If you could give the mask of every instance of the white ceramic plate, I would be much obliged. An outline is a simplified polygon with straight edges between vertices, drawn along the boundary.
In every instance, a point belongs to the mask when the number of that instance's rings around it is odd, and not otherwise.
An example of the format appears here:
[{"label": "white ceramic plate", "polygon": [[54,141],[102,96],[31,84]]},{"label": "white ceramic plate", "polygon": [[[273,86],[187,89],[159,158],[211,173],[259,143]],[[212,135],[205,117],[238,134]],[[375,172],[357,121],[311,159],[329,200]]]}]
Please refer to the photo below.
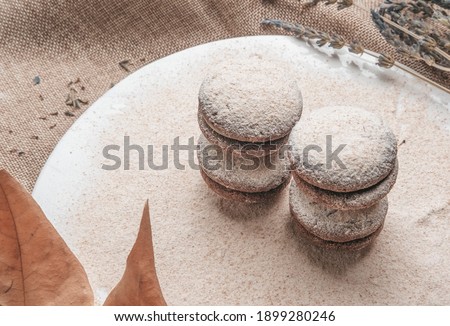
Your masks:
[{"label": "white ceramic plate", "polygon": [[[55,226],[84,265],[95,291],[96,301],[99,305],[123,274],[126,258],[134,242],[145,199],[150,200],[157,267],[163,291],[170,305],[243,305],[450,304],[450,234],[448,149],[450,128],[449,95],[396,69],[386,70],[375,66],[373,58],[326,50],[322,53],[290,37],[261,36],[226,40],[203,45],[180,52],[150,64],[129,76],[100,98],[70,129],[57,146],[40,175],[33,194]],[[198,89],[204,75],[219,64],[253,56],[268,60],[282,60],[295,71],[304,96],[305,112],[327,105],[359,106],[380,113],[391,126],[402,144],[399,149],[400,172],[397,183],[389,196],[390,206],[384,229],[371,251],[358,259],[312,251],[301,245],[293,235],[289,223],[288,192],[273,205],[247,206],[223,201],[209,191],[196,169],[176,170],[171,155],[168,170],[138,170],[137,153],[131,155],[131,170],[104,171],[101,164],[112,162],[104,158],[102,151],[106,145],[119,145],[123,156],[124,136],[129,136],[132,144],[154,145],[156,161],[160,162],[162,145],[171,144],[177,136],[182,144],[200,134],[196,119]],[[181,162],[187,164],[187,153],[182,153]]]}]

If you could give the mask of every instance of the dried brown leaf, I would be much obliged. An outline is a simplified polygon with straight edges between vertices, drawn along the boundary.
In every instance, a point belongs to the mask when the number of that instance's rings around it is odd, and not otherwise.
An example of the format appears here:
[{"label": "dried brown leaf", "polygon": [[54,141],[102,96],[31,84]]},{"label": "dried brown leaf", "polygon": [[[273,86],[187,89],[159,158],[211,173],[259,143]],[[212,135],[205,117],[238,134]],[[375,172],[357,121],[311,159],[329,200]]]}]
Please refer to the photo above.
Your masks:
[{"label": "dried brown leaf", "polygon": [[139,230],[136,241],[128,257],[126,268],[121,280],[109,295],[104,304],[112,306],[140,306],[144,305],[151,306],[161,306],[166,305],[157,276],[155,265],[150,218],[148,201],[144,208]]},{"label": "dried brown leaf", "polygon": [[93,294],[83,267],[48,220],[36,202],[16,180],[4,170],[0,170],[0,305],[93,305]]}]

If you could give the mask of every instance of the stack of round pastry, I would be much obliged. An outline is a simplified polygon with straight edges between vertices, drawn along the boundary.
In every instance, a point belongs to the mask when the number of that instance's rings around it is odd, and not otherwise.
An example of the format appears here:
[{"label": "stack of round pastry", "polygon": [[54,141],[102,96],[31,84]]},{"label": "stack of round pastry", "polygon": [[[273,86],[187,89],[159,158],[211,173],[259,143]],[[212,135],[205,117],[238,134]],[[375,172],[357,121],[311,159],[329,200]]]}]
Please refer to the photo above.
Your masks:
[{"label": "stack of round pastry", "polygon": [[343,248],[357,250],[369,246],[382,230],[388,207],[388,201],[386,196],[396,181],[398,169],[397,154],[397,143],[394,134],[378,115],[358,108],[346,107],[326,107],[314,111],[296,125],[293,129],[289,139],[290,145],[289,156],[292,166],[294,177],[290,190],[290,207],[296,233],[316,245],[328,248]]},{"label": "stack of round pastry", "polygon": [[286,68],[263,60],[255,59],[223,67],[207,76],[202,83],[199,94],[198,122],[203,135],[199,139],[198,157],[202,176],[209,187],[224,198],[251,203],[263,201],[278,194],[290,182],[289,160],[280,149],[286,144],[293,127],[300,118],[303,106],[301,93],[295,80]]}]

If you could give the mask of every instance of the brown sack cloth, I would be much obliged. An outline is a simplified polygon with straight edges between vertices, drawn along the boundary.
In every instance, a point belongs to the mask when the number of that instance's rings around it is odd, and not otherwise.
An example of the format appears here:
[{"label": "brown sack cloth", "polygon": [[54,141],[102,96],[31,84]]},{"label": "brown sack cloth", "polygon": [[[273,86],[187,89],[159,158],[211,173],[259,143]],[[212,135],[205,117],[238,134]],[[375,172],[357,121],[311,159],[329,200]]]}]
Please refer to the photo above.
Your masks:
[{"label": "brown sack cloth", "polygon": [[[264,18],[276,18],[296,22],[328,32],[337,32],[349,40],[356,39],[362,41],[367,48],[378,52],[393,53],[392,49],[382,38],[371,22],[368,8],[376,5],[378,0],[353,0],[358,5],[338,12],[335,5],[326,6],[322,3],[312,8],[303,8],[305,1],[291,0],[131,0],[89,0],[79,1],[57,0],[0,0],[0,168],[7,168],[27,189],[31,190],[42,167],[58,141],[79,115],[92,103],[115,83],[143,65],[177,51],[211,41],[239,36],[282,33],[278,30],[260,27],[260,21]],[[413,63],[413,69],[449,88],[449,75],[432,69],[421,63]],[[67,100],[70,86],[75,89]],[[79,110],[65,104],[80,106]],[[68,86],[70,81],[75,82],[80,78],[79,82]]]}]

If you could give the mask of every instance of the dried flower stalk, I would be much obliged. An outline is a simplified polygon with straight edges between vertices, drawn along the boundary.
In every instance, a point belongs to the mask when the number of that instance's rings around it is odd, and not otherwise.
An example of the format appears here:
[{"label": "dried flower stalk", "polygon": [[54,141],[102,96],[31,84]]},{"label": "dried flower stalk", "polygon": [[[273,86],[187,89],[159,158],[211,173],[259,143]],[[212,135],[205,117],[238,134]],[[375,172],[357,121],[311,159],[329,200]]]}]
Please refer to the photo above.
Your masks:
[{"label": "dried flower stalk", "polygon": [[[387,42],[394,46],[399,54],[407,58],[422,61],[431,66],[445,72],[450,72],[450,13],[445,10],[450,9],[450,0],[385,0],[376,10],[371,11],[373,21]],[[345,9],[353,5],[363,9],[351,0],[313,0],[305,5],[309,7],[315,6],[322,2],[326,5],[337,4],[337,10]]]},{"label": "dried flower stalk", "polygon": [[377,27],[388,43],[394,46],[398,53],[408,58],[423,61],[429,65],[446,72],[450,72],[450,32],[447,22],[447,17],[440,11],[435,11],[432,5],[428,5],[425,1],[421,0],[413,1],[409,3],[403,2],[394,2],[390,0],[386,0],[377,11],[371,10],[372,19]]},{"label": "dried flower stalk", "polygon": [[365,49],[361,43],[355,40],[348,42],[341,36],[336,34],[331,35],[299,24],[287,22],[275,19],[265,19],[260,23],[265,26],[273,26],[284,30],[293,34],[297,38],[309,41],[314,41],[317,46],[321,47],[327,45],[335,49],[340,49],[347,46],[348,51],[355,54],[360,54],[365,53],[373,57],[377,58],[379,67],[388,68],[395,66],[429,83],[449,93],[450,93],[450,90],[424,76],[412,69],[396,61],[389,54],[381,54]]}]

